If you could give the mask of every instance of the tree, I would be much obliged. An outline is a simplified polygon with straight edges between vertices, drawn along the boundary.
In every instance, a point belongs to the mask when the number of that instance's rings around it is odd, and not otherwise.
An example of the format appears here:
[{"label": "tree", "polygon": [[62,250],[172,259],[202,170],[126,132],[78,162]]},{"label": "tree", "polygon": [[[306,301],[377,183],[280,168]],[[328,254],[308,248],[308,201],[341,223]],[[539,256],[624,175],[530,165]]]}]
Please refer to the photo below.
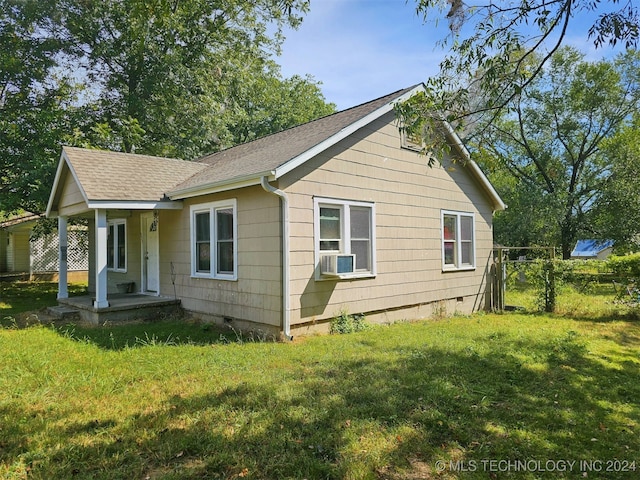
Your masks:
[{"label": "tree", "polygon": [[640,189],[637,182],[640,177],[640,119],[636,113],[633,123],[621,130],[618,134],[604,142],[602,148],[603,154],[610,163],[610,174],[606,179],[603,185],[601,194],[593,204],[594,220],[594,230],[596,238],[614,240],[617,249],[621,250],[626,249],[637,250],[640,245]]},{"label": "tree", "polygon": [[509,207],[500,220],[496,219],[496,239],[503,243],[561,245],[563,258],[568,258],[576,239],[581,235],[599,236],[594,207],[602,202],[605,186],[623,180],[613,174],[612,161],[603,150],[603,145],[626,126],[640,105],[640,86],[637,81],[640,70],[640,53],[631,50],[612,61],[586,62],[583,55],[573,49],[565,48],[555,53],[545,71],[511,102],[509,111],[504,111],[483,128],[483,135],[469,146],[477,152],[480,163],[486,168]]},{"label": "tree", "polygon": [[0,210],[14,211],[20,208],[37,211],[42,208],[44,198],[52,181],[51,157],[59,155],[59,141],[69,124],[74,91],[71,81],[56,71],[56,58],[65,48],[64,43],[48,35],[52,24],[47,20],[54,12],[53,5],[48,2],[3,2],[0,7]]},{"label": "tree", "polygon": [[232,130],[234,144],[244,143],[266,135],[286,129],[335,112],[335,105],[331,103],[326,103],[318,85],[311,77],[294,76],[283,81],[275,75],[258,77],[250,81],[239,83],[233,94],[234,101],[237,109],[237,114],[234,118]]},{"label": "tree", "polygon": [[[0,120],[0,127],[12,134],[3,136],[2,191],[0,210],[10,210],[19,207],[40,211],[45,207],[61,144],[68,144],[189,159],[332,112],[335,106],[326,103],[316,82],[311,77],[283,79],[278,66],[271,58],[279,52],[283,26],[297,27],[308,8],[309,0],[230,0],[223,2],[204,0],[0,0],[0,89],[4,116]],[[285,101],[287,93],[299,93],[295,102]],[[61,72],[70,72],[66,79]]]},{"label": "tree", "polygon": [[95,1],[65,0],[61,2],[59,22],[63,38],[76,47],[72,59],[85,70],[97,101],[99,118],[112,134],[112,144],[106,146],[112,149],[187,158],[232,145],[233,134],[227,128],[233,115],[233,100],[230,92],[236,83],[271,74],[269,60],[271,54],[278,52],[282,39],[281,30],[284,25],[295,27],[301,22],[301,15],[308,9],[308,0],[234,0],[213,3],[209,0],[117,0]]},{"label": "tree", "polygon": [[[433,127],[443,117],[467,135],[477,132],[505,109],[542,74],[544,66],[565,41],[568,28],[580,13],[599,13],[598,17],[588,31],[596,46],[623,44],[631,48],[638,43],[640,15],[632,0],[606,2],[599,0],[531,0],[490,2],[468,6],[461,0],[417,0],[416,12],[427,21],[445,18],[449,22],[450,34],[440,44],[450,52],[440,64],[440,73],[426,81],[427,94],[415,98],[399,111],[410,133],[421,134],[423,129],[421,117]],[[427,147],[438,148],[426,136]]]}]

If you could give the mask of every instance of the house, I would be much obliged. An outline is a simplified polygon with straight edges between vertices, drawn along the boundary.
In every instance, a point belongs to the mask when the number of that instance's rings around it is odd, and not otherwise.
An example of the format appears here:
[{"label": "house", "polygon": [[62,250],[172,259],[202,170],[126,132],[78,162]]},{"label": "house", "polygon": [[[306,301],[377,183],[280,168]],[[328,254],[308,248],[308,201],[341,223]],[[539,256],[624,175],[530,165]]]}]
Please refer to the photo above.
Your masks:
[{"label": "house", "polygon": [[613,250],[613,246],[614,242],[611,240],[592,240],[587,239],[583,240],[578,240],[570,255],[572,259],[596,259],[603,260],[609,257]]},{"label": "house", "polygon": [[[117,284],[133,284],[138,297],[176,298],[190,315],[205,320],[225,322],[243,329],[260,329],[289,336],[327,329],[330,320],[343,311],[365,314],[370,322],[384,322],[425,317],[437,313],[471,312],[483,308],[487,300],[493,244],[492,215],[506,206],[450,128],[443,129],[456,160],[442,157],[440,165],[430,169],[427,160],[399,132],[393,106],[425,88],[419,84],[344,111],[192,161],[63,147],[46,214],[58,218],[60,232],[64,234],[69,217],[86,217],[90,226],[90,291],[96,292],[89,309],[94,313],[106,312],[118,302]],[[62,270],[58,301],[69,302]]]},{"label": "house", "polygon": [[[32,237],[32,229],[41,216],[30,212],[25,212],[18,215],[13,215],[0,222],[0,276],[36,280],[57,280],[58,268],[58,234],[54,233],[36,237]],[[87,281],[88,259],[87,228],[75,227],[69,230],[69,255],[70,261],[68,265],[69,279],[75,282]]]}]

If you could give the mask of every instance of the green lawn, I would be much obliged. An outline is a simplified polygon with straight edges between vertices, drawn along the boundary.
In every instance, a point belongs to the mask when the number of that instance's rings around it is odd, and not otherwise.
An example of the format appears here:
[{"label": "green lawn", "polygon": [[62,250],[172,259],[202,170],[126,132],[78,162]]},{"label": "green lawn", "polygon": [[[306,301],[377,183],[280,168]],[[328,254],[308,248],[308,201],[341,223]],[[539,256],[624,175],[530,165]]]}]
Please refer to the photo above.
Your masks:
[{"label": "green lawn", "polygon": [[514,313],[481,315],[378,327],[356,334],[314,337],[288,344],[239,340],[221,341],[219,333],[199,324],[180,325],[170,322],[109,328],[40,327],[0,329],[0,478],[194,479],[199,478],[305,479],[336,478],[406,479],[439,478],[637,478],[640,467],[640,323],[610,316],[589,319],[537,314]]},{"label": "green lawn", "polygon": [[[35,311],[45,307],[55,305],[56,303],[58,285],[54,282],[33,282],[20,281],[16,282],[0,282],[0,326],[6,325],[14,319],[20,314],[27,311]],[[70,284],[69,289],[69,295],[81,295],[86,292],[87,284]]]}]

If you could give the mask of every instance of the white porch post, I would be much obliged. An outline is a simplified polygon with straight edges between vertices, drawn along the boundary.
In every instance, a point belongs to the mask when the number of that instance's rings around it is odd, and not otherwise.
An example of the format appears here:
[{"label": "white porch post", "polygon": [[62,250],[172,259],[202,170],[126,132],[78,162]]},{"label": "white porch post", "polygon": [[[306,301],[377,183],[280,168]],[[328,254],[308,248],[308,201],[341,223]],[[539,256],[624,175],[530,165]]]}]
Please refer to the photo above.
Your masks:
[{"label": "white porch post", "polygon": [[95,212],[95,258],[96,264],[95,277],[96,297],[94,303],[94,308],[104,308],[109,306],[107,299],[107,240],[108,232],[106,214],[106,210],[98,208]]},{"label": "white porch post", "polygon": [[67,217],[63,216],[58,216],[58,223],[59,249],[58,253],[59,265],[58,293],[56,298],[60,299],[64,299],[68,298],[68,267],[67,254],[68,244],[67,221]]}]

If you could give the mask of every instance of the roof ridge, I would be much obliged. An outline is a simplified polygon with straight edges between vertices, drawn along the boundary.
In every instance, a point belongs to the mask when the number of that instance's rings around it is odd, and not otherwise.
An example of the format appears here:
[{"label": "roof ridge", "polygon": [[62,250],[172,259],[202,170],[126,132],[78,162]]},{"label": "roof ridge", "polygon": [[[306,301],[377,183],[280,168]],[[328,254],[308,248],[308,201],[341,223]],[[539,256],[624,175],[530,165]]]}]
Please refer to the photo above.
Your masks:
[{"label": "roof ridge", "polygon": [[144,153],[124,152],[99,148],[94,148],[80,147],[69,145],[62,145],[63,150],[66,149],[72,149],[103,154],[114,155],[125,155],[141,157],[146,157],[155,159],[170,160],[185,162],[192,162],[191,160],[187,160],[173,157],[162,156]]}]

